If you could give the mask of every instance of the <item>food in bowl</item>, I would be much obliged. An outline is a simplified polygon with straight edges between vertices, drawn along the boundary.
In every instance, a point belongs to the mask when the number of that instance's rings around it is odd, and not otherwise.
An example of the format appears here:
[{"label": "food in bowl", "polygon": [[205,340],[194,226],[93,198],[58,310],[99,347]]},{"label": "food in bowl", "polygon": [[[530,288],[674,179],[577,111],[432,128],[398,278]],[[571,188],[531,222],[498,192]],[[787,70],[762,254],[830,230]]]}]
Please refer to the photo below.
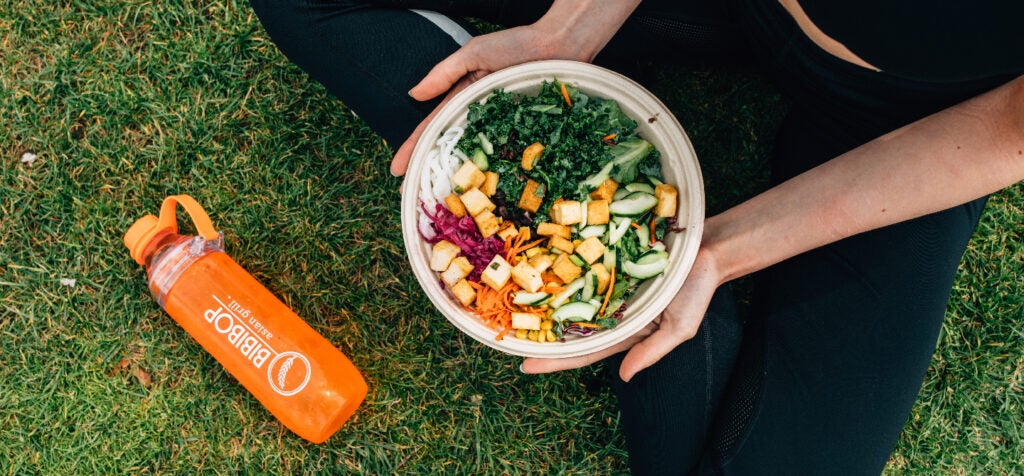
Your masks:
[{"label": "food in bowl", "polygon": [[566,337],[583,338],[617,327],[639,286],[667,270],[671,258],[664,241],[667,234],[684,231],[675,223],[681,195],[674,184],[664,182],[658,148],[639,134],[637,121],[623,112],[616,101],[591,94],[554,77],[541,81],[537,94],[524,94],[496,89],[484,101],[471,103],[466,110],[467,124],[447,127],[426,156],[419,184],[418,231],[431,246],[429,266],[452,299],[494,331],[497,341],[509,336],[538,343],[563,342]]}]

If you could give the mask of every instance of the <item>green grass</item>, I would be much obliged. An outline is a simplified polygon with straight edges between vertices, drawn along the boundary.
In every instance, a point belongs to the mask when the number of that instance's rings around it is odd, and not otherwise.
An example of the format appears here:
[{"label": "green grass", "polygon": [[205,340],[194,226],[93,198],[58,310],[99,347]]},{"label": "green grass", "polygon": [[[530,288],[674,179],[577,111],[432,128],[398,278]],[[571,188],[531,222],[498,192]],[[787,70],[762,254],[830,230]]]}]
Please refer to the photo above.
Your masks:
[{"label": "green grass", "polygon": [[[517,358],[496,354],[460,334],[433,310],[406,267],[398,220],[399,179],[388,174],[389,148],[349,111],[282,57],[244,2],[25,1],[0,8],[0,474],[390,473],[395,474],[616,474],[628,468],[613,395],[595,383],[596,368],[550,376],[520,376]],[[164,195],[189,192],[203,204],[226,235],[229,253],[349,356],[368,378],[371,393],[353,420],[325,445],[310,445],[285,430],[166,315],[147,294],[142,270],[130,260],[120,238],[136,217],[156,211]],[[890,474],[1023,473],[1024,355],[1021,224],[1024,220],[1024,189],[1018,186],[994,196],[964,260],[934,363],[888,470]],[[785,104],[762,78],[741,69],[662,69],[653,87],[686,126],[704,163],[712,213],[740,201],[765,185],[764,159]],[[34,164],[20,162],[25,151],[38,154]],[[75,287],[60,284],[61,278],[76,279]]]}]

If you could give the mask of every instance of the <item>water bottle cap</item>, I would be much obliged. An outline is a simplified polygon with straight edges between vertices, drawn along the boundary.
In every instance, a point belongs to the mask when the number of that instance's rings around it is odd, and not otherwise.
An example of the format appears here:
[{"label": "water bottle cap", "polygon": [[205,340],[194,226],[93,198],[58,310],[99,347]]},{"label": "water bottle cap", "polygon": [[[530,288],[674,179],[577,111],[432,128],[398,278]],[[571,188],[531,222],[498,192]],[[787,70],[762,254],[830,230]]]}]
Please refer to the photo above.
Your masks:
[{"label": "water bottle cap", "polygon": [[131,256],[138,264],[145,264],[143,252],[157,234],[166,230],[174,233],[178,231],[176,211],[176,206],[181,205],[192,219],[198,233],[205,239],[209,241],[218,239],[219,234],[214,228],[204,209],[191,197],[187,195],[174,195],[166,198],[162,204],[159,218],[149,213],[139,219],[129,228],[124,237],[124,244],[129,250]]},{"label": "water bottle cap", "polygon": [[129,250],[131,256],[138,264],[145,264],[144,259],[143,252],[153,238],[161,229],[158,218],[150,213],[136,220],[124,235],[124,244]]}]

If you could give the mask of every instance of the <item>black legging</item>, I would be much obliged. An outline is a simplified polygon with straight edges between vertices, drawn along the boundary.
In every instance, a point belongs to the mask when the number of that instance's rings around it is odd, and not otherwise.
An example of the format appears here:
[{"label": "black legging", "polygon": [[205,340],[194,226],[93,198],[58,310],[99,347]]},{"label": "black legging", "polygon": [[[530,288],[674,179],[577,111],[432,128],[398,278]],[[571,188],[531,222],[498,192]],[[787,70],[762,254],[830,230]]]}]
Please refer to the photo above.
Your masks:
[{"label": "black legging", "polygon": [[[912,407],[933,352],[958,264],[983,209],[985,199],[860,235],[808,252],[755,275],[756,296],[748,322],[742,325],[726,288],[717,293],[697,335],[627,384],[616,378],[621,355],[607,360],[612,384],[618,396],[632,470],[637,474],[727,473],[739,474],[877,474],[882,470]],[[629,58],[648,52],[653,59],[734,51],[739,37],[791,99],[794,106],[781,127],[772,164],[773,182],[784,180],[894,129],[994,87],[1009,78],[970,83],[936,84],[910,81],[863,69],[832,57],[810,42],[775,1],[740,0],[730,9],[700,0],[681,2],[647,0],[640,7],[597,59],[600,64],[629,69]],[[405,94],[435,64],[459,47],[454,38],[428,19],[405,8],[425,8],[457,17],[476,17],[507,26],[529,23],[544,13],[550,1],[411,0],[407,1],[251,0],[258,16],[283,52],[363,118],[393,146],[399,145],[437,102],[419,103]]]}]

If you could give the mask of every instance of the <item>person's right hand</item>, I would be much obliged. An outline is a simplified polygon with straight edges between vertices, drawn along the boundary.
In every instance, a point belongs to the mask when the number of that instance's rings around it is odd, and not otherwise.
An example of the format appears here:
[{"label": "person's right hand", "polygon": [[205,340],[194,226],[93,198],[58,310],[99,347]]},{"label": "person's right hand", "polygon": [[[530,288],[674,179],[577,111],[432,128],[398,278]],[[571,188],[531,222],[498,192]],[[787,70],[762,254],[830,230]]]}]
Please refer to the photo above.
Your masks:
[{"label": "person's right hand", "polygon": [[639,372],[654,364],[679,345],[695,336],[708,308],[714,292],[725,280],[712,253],[702,248],[689,274],[680,289],[663,312],[649,325],[623,341],[607,349],[582,356],[567,358],[528,358],[523,361],[520,368],[524,373],[547,373],[577,368],[592,364],[614,354],[628,350],[620,365],[619,374],[622,380],[628,382]]},{"label": "person's right hand", "polygon": [[404,175],[413,149],[424,129],[437,112],[453,95],[473,82],[495,71],[511,66],[535,60],[560,59],[590,62],[611,38],[635,7],[635,1],[615,2],[614,6],[587,1],[563,0],[555,3],[543,18],[532,24],[499,31],[475,37],[434,67],[409,93],[415,100],[426,101],[447,93],[445,100],[421,122],[411,135],[398,149],[392,161],[391,172],[397,176]]}]

